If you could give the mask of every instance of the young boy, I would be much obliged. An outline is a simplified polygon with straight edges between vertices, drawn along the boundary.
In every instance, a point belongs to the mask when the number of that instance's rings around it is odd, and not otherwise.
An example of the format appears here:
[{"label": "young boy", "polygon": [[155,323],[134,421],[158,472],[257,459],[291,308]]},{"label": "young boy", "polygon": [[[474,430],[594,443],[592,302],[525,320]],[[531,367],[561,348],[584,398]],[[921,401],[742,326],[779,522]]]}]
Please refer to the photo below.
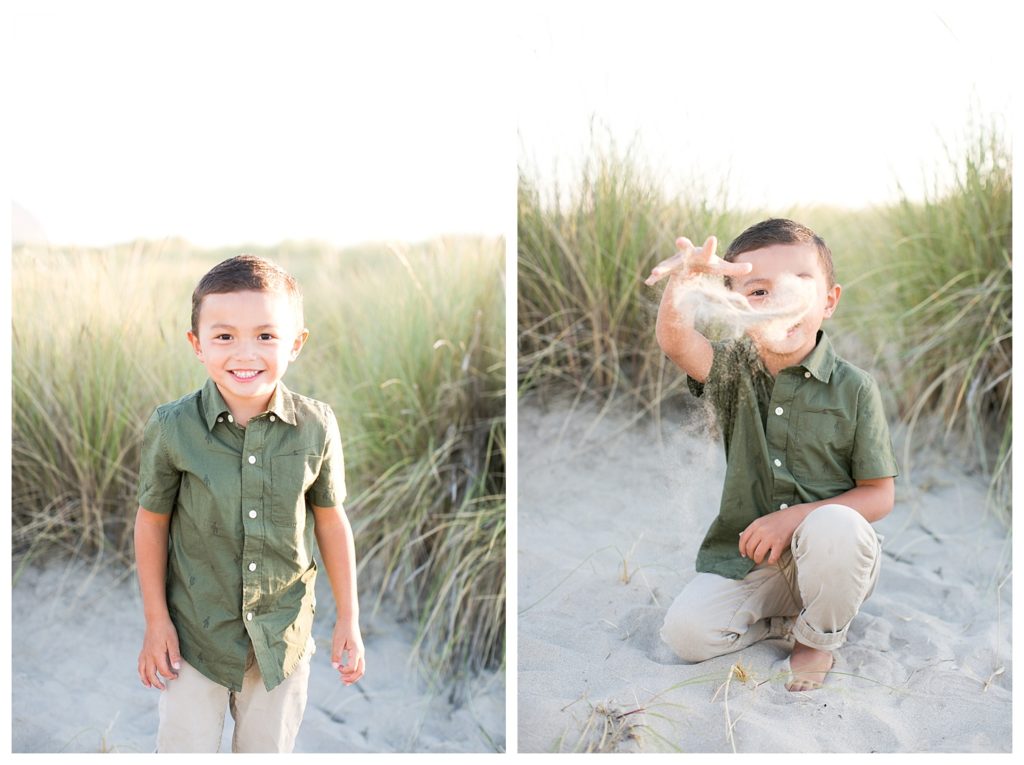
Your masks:
[{"label": "young boy", "polygon": [[[888,515],[894,504],[894,478],[898,472],[879,392],[871,376],[838,357],[820,325],[838,306],[841,289],[835,282],[831,254],[824,241],[807,227],[785,219],[769,219],[747,229],[730,245],[723,261],[715,255],[716,239],[710,236],[701,249],[680,237],[677,254],[654,268],[647,284],[670,276],[659,310],[656,332],[661,349],[687,374],[691,392],[709,397],[723,432],[727,464],[720,509],[698,552],[696,576],[669,607],[660,636],[684,661],[697,662],[740,649],[767,637],[793,637],[786,687],[792,692],[820,688],[833,663],[833,654],[844,642],[849,624],[874,587],[879,572],[880,543],[870,524]],[[677,291],[700,274],[724,277],[729,287],[745,296],[753,308],[769,305],[773,294],[794,277],[813,284],[813,300],[792,325],[770,335],[752,327],[740,340],[712,343],[696,330],[693,319],[676,308]]]},{"label": "young boy", "polygon": [[281,381],[290,362],[297,358],[309,334],[303,327],[302,298],[293,277],[267,259],[244,255],[220,263],[203,277],[193,293],[189,343],[210,377],[200,390],[157,408],[145,427],[134,543],[147,628],[137,667],[144,686],[160,688],[159,752],[211,752],[219,750],[226,706],[236,721],[232,749],[237,752],[291,752],[305,706],[310,658],[315,649],[311,628],[315,608],[313,542],[315,536],[337,605],[331,661],[347,686],[364,674],[364,651],[359,629],[353,535],[342,504],[345,494],[342,447],[335,417],[328,405],[290,392]]}]

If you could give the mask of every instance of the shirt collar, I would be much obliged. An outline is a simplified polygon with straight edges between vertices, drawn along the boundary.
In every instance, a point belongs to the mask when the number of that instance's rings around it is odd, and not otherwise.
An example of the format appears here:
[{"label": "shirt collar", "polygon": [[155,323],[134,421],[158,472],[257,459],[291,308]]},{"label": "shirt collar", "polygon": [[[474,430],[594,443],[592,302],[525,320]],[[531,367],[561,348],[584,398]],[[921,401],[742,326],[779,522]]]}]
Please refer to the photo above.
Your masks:
[{"label": "shirt collar", "polygon": [[276,387],[274,396],[272,398],[268,407],[268,411],[273,413],[282,421],[294,426],[296,425],[295,410],[293,395],[287,388],[282,381],[279,381]]},{"label": "shirt collar", "polygon": [[[202,398],[207,428],[212,431],[220,416],[230,413],[229,409],[214,381],[209,377],[202,388]],[[276,415],[281,421],[292,425],[296,425],[293,395],[280,380],[276,387],[275,392],[268,406],[268,411]]]},{"label": "shirt collar", "polygon": [[827,335],[823,330],[818,330],[816,346],[801,364],[804,368],[820,381],[828,383],[836,363],[836,355],[833,347]]}]

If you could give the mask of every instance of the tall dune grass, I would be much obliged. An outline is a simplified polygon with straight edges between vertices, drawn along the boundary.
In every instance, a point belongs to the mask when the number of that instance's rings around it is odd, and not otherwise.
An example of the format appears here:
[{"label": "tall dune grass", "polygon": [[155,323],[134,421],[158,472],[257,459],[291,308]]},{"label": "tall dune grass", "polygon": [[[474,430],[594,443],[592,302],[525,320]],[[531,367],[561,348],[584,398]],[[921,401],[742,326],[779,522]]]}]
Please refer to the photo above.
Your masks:
[{"label": "tall dune grass", "polygon": [[[290,270],[303,286],[310,341],[285,378],[290,388],[333,405],[344,439],[350,496],[346,503],[356,534],[362,596],[373,604],[387,602],[419,621],[421,655],[447,678],[501,664],[504,659],[505,544],[504,299],[503,243],[494,240],[450,239],[415,247],[367,247],[340,252],[308,243],[264,252]],[[179,242],[100,251],[53,252],[22,247],[14,252],[13,404],[13,529],[16,566],[38,558],[73,555],[130,563],[141,428],[155,406],[201,386],[205,374],[185,342],[191,291],[202,272],[237,251],[196,252]]]},{"label": "tall dune grass", "polygon": [[1009,153],[997,129],[980,131],[961,156],[950,158],[957,170],[952,188],[935,186],[925,200],[859,210],[815,208],[764,211],[730,208],[722,194],[669,198],[636,156],[597,146],[571,189],[541,191],[528,168],[521,168],[519,183],[519,392],[562,390],[606,400],[623,396],[644,410],[654,411],[682,388],[683,376],[664,357],[654,339],[654,324],[662,287],[648,288],[641,282],[655,263],[673,253],[677,235],[700,239],[713,232],[723,247],[746,226],[770,216],[792,217],[812,227],[831,245],[844,295],[833,329],[841,353],[881,376],[891,411],[909,427],[904,462],[909,463],[918,439],[929,438],[916,425],[939,418],[948,435],[973,442],[979,465],[993,477],[991,500],[1002,509],[1009,509],[1011,430],[1011,166]]},{"label": "tall dune grass", "polygon": [[946,434],[964,437],[972,446],[979,467],[994,477],[993,488],[995,502],[1009,508],[1012,437],[1012,160],[998,128],[981,128],[970,134],[961,156],[950,156],[952,182],[934,184],[922,202],[903,200],[887,212],[888,248],[876,250],[867,284],[879,307],[869,325],[889,367],[889,378],[899,386],[899,412],[912,431],[924,415],[937,415],[945,424]]}]

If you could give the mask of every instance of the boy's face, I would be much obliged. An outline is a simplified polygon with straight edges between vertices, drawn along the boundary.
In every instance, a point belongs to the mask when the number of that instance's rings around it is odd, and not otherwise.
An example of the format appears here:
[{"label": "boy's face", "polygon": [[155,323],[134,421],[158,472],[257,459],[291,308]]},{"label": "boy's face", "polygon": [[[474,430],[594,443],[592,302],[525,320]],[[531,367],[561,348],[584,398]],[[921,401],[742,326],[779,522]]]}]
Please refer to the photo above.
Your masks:
[{"label": "boy's face", "polygon": [[754,308],[774,308],[773,300],[785,296],[792,300],[795,296],[806,297],[806,307],[802,314],[792,319],[792,323],[773,330],[770,337],[761,337],[757,328],[750,329],[750,334],[762,349],[776,356],[784,357],[798,363],[815,348],[818,331],[825,318],[831,317],[837,306],[841,291],[840,285],[829,286],[815,246],[809,243],[772,245],[735,256],[734,262],[752,264],[751,273],[733,278],[731,288],[743,294]]},{"label": "boy's face", "polygon": [[196,354],[217,386],[230,408],[258,412],[264,410],[291,361],[296,359],[309,333],[299,326],[295,310],[287,294],[282,291],[239,291],[206,295],[201,302],[198,323],[198,335],[190,331],[188,338]]}]

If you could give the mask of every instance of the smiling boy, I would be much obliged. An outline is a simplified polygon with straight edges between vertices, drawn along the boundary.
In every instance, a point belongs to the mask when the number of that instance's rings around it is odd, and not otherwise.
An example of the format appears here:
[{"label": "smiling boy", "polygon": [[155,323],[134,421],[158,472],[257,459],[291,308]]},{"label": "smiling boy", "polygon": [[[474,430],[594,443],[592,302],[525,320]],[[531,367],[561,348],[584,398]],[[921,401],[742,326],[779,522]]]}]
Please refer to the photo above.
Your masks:
[{"label": "smiling boy", "polygon": [[290,392],[281,379],[306,342],[300,293],[293,278],[273,262],[245,254],[220,263],[204,276],[193,293],[190,345],[210,377],[201,389],[156,409],[145,428],[135,531],[137,567],[147,627],[137,669],[144,685],[161,689],[157,749],[161,752],[210,752],[219,749],[227,707],[236,721],[232,749],[239,752],[291,752],[305,706],[310,660],[315,647],[311,634],[316,566],[311,555],[315,536],[338,609],[330,659],[346,685],[356,682],[366,669],[359,626],[353,535],[342,504],[345,494],[342,448],[336,420],[328,405]]},{"label": "smiling boy", "polygon": [[[661,349],[687,374],[691,393],[710,399],[724,437],[727,465],[720,509],[698,552],[696,574],[668,610],[660,636],[685,661],[696,662],[738,650],[766,637],[793,637],[786,687],[793,692],[820,688],[857,612],[874,587],[879,573],[880,542],[871,525],[892,511],[897,467],[877,385],[869,375],[838,357],[820,325],[836,311],[842,288],[835,282],[831,254],[823,240],[807,227],[785,219],[770,219],[749,228],[732,242],[723,260],[715,255],[717,240],[710,236],[701,249],[680,237],[677,254],[653,268],[648,285],[669,276],[659,310],[656,333]],[[688,281],[702,275],[723,278],[755,308],[766,306],[787,280],[798,279],[813,296],[805,310],[778,334],[754,327],[740,340],[712,343],[695,328],[693,317],[680,310],[677,297]]]}]

